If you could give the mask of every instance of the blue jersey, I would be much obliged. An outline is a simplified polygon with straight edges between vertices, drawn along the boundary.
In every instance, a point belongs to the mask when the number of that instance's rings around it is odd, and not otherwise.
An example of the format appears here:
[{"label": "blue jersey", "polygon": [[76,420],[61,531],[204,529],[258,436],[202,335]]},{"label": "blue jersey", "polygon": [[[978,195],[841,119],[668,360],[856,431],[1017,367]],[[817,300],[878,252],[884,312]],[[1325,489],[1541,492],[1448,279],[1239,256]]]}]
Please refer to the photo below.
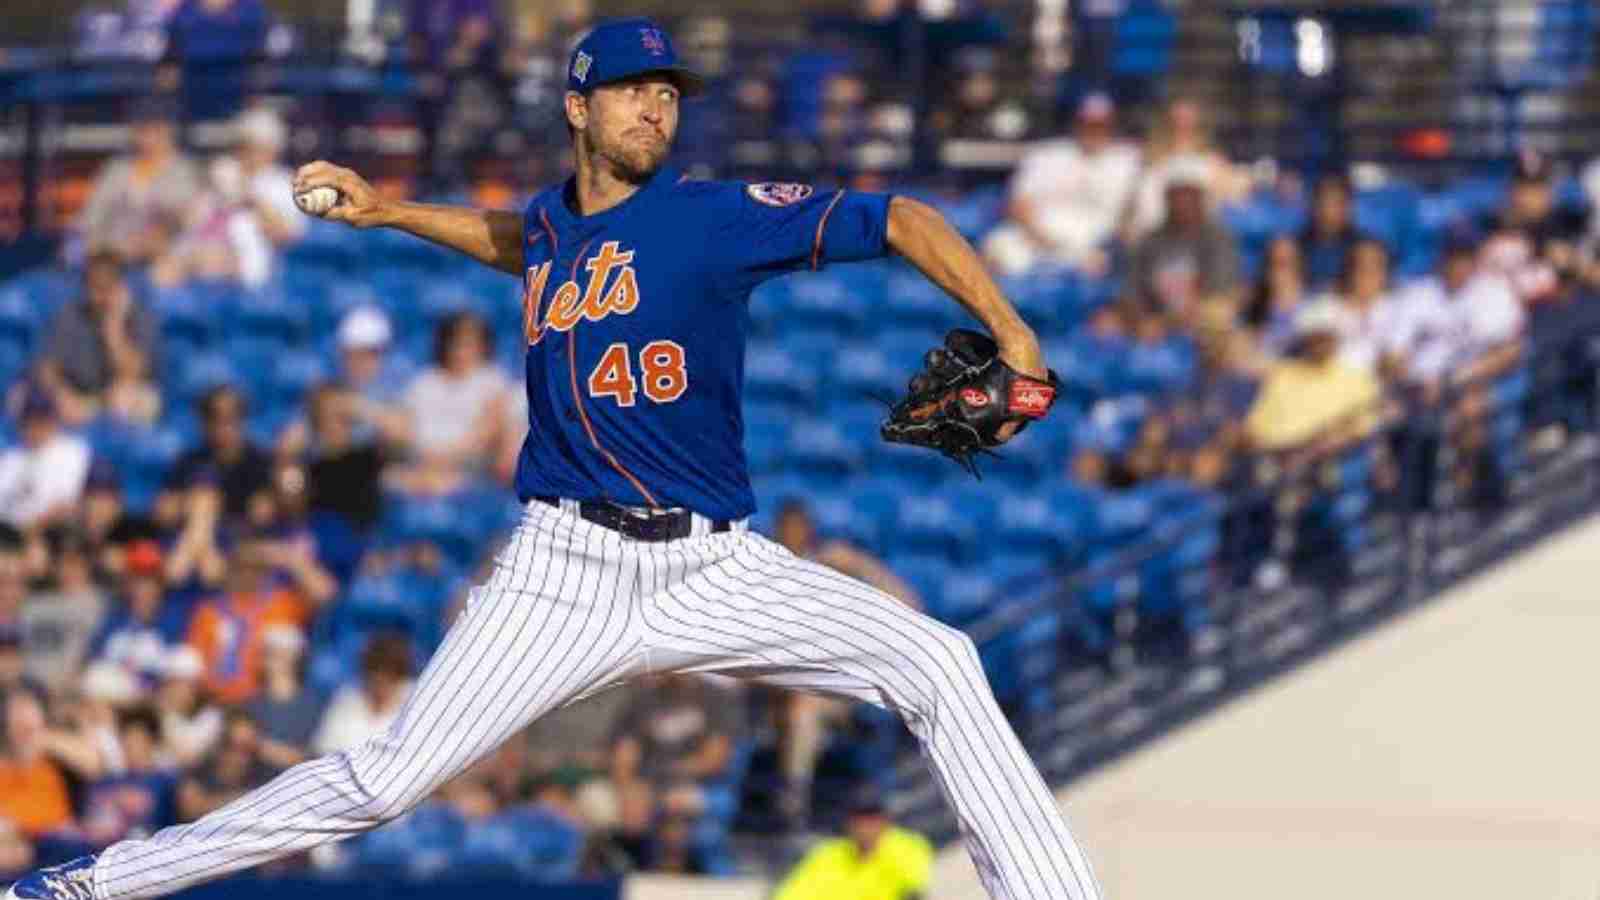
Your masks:
[{"label": "blue jersey", "polygon": [[629,505],[680,506],[719,520],[745,517],[755,509],[744,455],[741,395],[750,292],[766,279],[828,263],[884,256],[889,196],[839,190],[817,192],[803,185],[689,181],[665,167],[621,205],[587,217],[573,212],[570,183],[548,189],[531,199],[525,214],[523,298],[529,431],[519,459],[516,490],[524,501],[537,496],[608,500]]}]

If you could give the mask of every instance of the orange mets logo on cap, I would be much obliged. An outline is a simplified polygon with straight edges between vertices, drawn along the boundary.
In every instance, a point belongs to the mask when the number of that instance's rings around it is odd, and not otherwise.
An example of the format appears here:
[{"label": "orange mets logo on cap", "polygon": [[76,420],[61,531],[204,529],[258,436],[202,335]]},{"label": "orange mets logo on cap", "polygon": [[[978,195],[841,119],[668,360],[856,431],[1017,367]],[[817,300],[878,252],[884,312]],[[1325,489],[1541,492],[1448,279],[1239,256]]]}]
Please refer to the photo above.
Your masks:
[{"label": "orange mets logo on cap", "polygon": [[778,207],[790,205],[804,200],[813,194],[812,186],[795,183],[786,183],[768,182],[748,185],[747,192],[751,198],[766,205]]}]

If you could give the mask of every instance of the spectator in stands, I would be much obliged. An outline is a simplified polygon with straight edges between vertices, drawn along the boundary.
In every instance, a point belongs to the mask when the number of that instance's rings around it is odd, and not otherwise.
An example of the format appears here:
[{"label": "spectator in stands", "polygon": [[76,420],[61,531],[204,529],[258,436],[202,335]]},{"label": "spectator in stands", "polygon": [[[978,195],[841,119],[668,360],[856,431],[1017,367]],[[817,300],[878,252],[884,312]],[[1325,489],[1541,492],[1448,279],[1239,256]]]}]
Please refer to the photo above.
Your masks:
[{"label": "spectator in stands", "polygon": [[1002,140],[1019,138],[1027,129],[1027,115],[1019,108],[1001,107],[1001,79],[997,76],[995,52],[988,48],[970,48],[957,55],[951,75],[951,82],[929,120],[929,128],[942,139]]},{"label": "spectator in stands", "polygon": [[179,644],[181,620],[165,607],[164,559],[159,544],[153,540],[143,539],[129,543],[122,555],[122,595],[115,606],[103,619],[89,645],[88,658],[92,664],[111,664],[139,679],[150,689],[156,686],[173,651]]},{"label": "spectator in stands", "polygon": [[187,115],[193,119],[224,119],[234,114],[242,103],[245,87],[245,74],[250,64],[265,51],[269,26],[269,15],[262,0],[184,0],[167,22],[167,56],[182,64],[182,84]]},{"label": "spectator in stands", "polygon": [[1193,384],[1182,393],[1167,412],[1176,469],[1182,476],[1204,487],[1218,487],[1230,478],[1242,439],[1242,425],[1256,397],[1260,379],[1256,370],[1258,353],[1250,332],[1236,327],[1224,308],[1212,307],[1209,322],[1202,322],[1197,332],[1200,366]]},{"label": "spectator in stands", "polygon": [[1344,309],[1336,301],[1324,300],[1308,305],[1297,319],[1297,353],[1272,365],[1243,425],[1246,448],[1268,452],[1289,454],[1291,461],[1309,461],[1324,457],[1372,433],[1378,421],[1380,394],[1377,378],[1368,371],[1345,362],[1340,353],[1341,334],[1346,330]]},{"label": "spectator in stands", "polygon": [[1166,196],[1164,222],[1141,239],[1133,251],[1125,288],[1131,301],[1146,308],[1182,317],[1191,305],[1202,298],[1234,295],[1239,287],[1239,254],[1230,233],[1209,213],[1207,196],[1208,172],[1192,159],[1186,163],[1173,162],[1163,174]]},{"label": "spectator in stands", "polygon": [[160,720],[150,708],[139,706],[122,711],[118,721],[118,736],[123,762],[121,771],[106,776],[87,787],[80,823],[86,839],[95,847],[103,847],[120,840],[147,836],[175,821],[176,771],[160,760]]},{"label": "spectator in stands", "polygon": [[357,532],[366,532],[376,525],[382,513],[382,476],[386,458],[385,447],[376,440],[377,433],[362,417],[362,410],[372,406],[357,393],[332,382],[315,387],[308,400],[308,417],[299,434],[286,434],[279,447],[287,458],[298,458],[304,465],[311,512],[335,516]]},{"label": "spectator in stands", "polygon": [[70,519],[81,496],[90,464],[90,450],[85,441],[63,429],[54,398],[42,385],[34,384],[24,387],[20,410],[21,444],[0,453],[0,519],[24,529],[37,529]]},{"label": "spectator in stands", "polygon": [[86,659],[91,642],[106,611],[108,601],[93,580],[93,564],[88,543],[80,533],[60,532],[54,554],[55,583],[52,590],[31,595],[23,605],[22,620],[28,674],[53,694],[58,693],[76,678]]},{"label": "spectator in stands", "polygon": [[362,656],[360,683],[345,686],[336,693],[327,706],[312,743],[312,749],[320,755],[353,747],[379,733],[392,724],[413,687],[413,655],[410,640],[400,634],[378,634],[370,639]]},{"label": "spectator in stands", "polygon": [[1554,170],[1549,160],[1538,152],[1526,151],[1518,156],[1512,184],[1506,206],[1483,223],[1489,237],[1484,249],[1487,264],[1507,277],[1525,303],[1538,304],[1559,299],[1572,289],[1584,267],[1579,251],[1584,225],[1580,216],[1555,205]]},{"label": "spectator in stands", "polygon": [[161,722],[162,748],[163,758],[179,768],[188,769],[210,754],[222,736],[224,723],[223,711],[208,697],[203,684],[204,663],[200,655],[192,646],[180,645],[171,648],[162,666],[162,681],[155,695],[154,705]]},{"label": "spectator in stands", "polygon": [[255,724],[243,710],[234,709],[225,716],[220,743],[199,767],[180,780],[176,794],[178,818],[183,821],[191,821],[217,809],[272,778],[278,771],[262,757],[260,736]]},{"label": "spectator in stands", "polygon": [[1437,398],[1446,384],[1468,384],[1505,372],[1519,358],[1527,315],[1505,278],[1498,273],[1486,270],[1479,260],[1480,243],[1474,233],[1455,233],[1447,241],[1438,272],[1420,281],[1397,297],[1399,317],[1406,322],[1402,329],[1411,338],[1406,366],[1408,378],[1425,387],[1425,395]]},{"label": "spectator in stands", "polygon": [[92,252],[108,252],[139,266],[152,262],[154,253],[166,239],[160,232],[168,220],[183,220],[200,187],[200,176],[192,161],[177,148],[173,119],[175,112],[170,103],[156,97],[137,104],[131,114],[133,155],[115,158],[99,173],[79,224],[86,247]]},{"label": "spectator in stands", "polygon": [[446,318],[438,328],[435,341],[434,365],[419,375],[407,389],[403,404],[410,417],[411,446],[415,454],[415,465],[401,477],[402,488],[421,493],[448,493],[461,486],[469,475],[491,469],[504,442],[513,414],[513,387],[507,375],[492,363],[490,333],[486,322],[472,313],[459,313]]},{"label": "spectator in stands", "polygon": [[261,492],[270,491],[271,458],[249,441],[244,430],[246,407],[244,397],[232,386],[221,386],[208,391],[198,403],[204,431],[203,444],[188,451],[179,458],[174,467],[174,480],[187,488],[208,487],[219,491],[225,520],[236,521],[245,517],[251,498]]},{"label": "spectator in stands", "polygon": [[[410,418],[400,403],[400,373],[394,370],[389,352],[393,330],[383,310],[373,306],[363,306],[350,311],[341,321],[337,334],[342,368],[337,386],[348,392],[349,411],[355,417],[351,438],[356,445],[404,446],[409,440]],[[280,438],[279,451],[285,458],[303,454],[313,442],[311,418],[301,418],[291,424]],[[308,411],[314,417],[316,411],[313,403]]]},{"label": "spectator in stands", "polygon": [[62,769],[50,754],[50,732],[42,698],[29,688],[15,688],[4,694],[4,748],[0,755],[0,817],[10,821],[19,831],[33,839],[66,829],[74,821],[67,780]]},{"label": "spectator in stands", "polygon": [[775,535],[779,542],[797,556],[819,562],[884,591],[912,608],[921,608],[921,602],[914,588],[898,576],[885,564],[863,549],[837,538],[824,539],[818,534],[815,523],[805,503],[797,498],[789,498],[780,505],[775,516]]},{"label": "spectator in stands", "polygon": [[286,768],[306,758],[314,735],[323,714],[324,698],[304,681],[305,636],[299,628],[279,624],[267,627],[263,632],[261,661],[262,687],[260,693],[244,707],[261,732],[261,757],[277,768]]},{"label": "spectator in stands", "polygon": [[1353,190],[1349,179],[1342,173],[1333,172],[1322,175],[1315,183],[1310,220],[1299,236],[1299,244],[1308,282],[1314,290],[1332,286],[1346,269],[1348,255],[1361,237],[1353,219]]},{"label": "spectator in stands", "polygon": [[1215,145],[1201,105],[1195,100],[1178,98],[1169,102],[1145,143],[1142,174],[1135,190],[1132,212],[1127,221],[1125,242],[1131,244],[1158,228],[1168,219],[1167,207],[1171,177],[1178,172],[1186,179],[1198,178],[1209,208],[1243,198],[1250,185],[1248,175],[1235,167]]},{"label": "spectator in stands", "polygon": [[989,262],[1004,273],[1020,273],[1044,261],[1074,266],[1096,276],[1106,273],[1110,262],[1106,249],[1127,209],[1139,172],[1139,151],[1116,136],[1115,108],[1105,94],[1090,94],[1079,106],[1073,138],[1048,142],[1036,147],[1024,158],[1010,186],[1009,222],[994,231],[984,245]]},{"label": "spectator in stands", "polygon": [[154,420],[160,412],[160,396],[150,378],[156,363],[158,328],[154,318],[135,300],[125,280],[121,259],[111,253],[95,252],[85,261],[82,298],[67,304],[56,314],[40,368],[41,382],[50,390],[65,422],[79,426],[102,412],[130,421],[144,424]]},{"label": "spectator in stands", "polygon": [[235,147],[231,153],[217,157],[209,168],[208,191],[204,201],[206,212],[189,240],[213,252],[196,254],[201,276],[236,280],[249,289],[264,286],[275,270],[281,250],[304,235],[307,219],[295,208],[290,171],[279,162],[287,140],[287,129],[278,114],[268,107],[255,107],[241,114],[233,125]]},{"label": "spectator in stands", "polygon": [[291,586],[315,609],[333,600],[342,579],[353,575],[362,551],[361,545],[342,522],[313,519],[309,512],[309,492],[305,470],[297,463],[281,463],[274,467],[272,492],[257,495],[252,502],[248,521],[256,544],[265,557],[274,582]]},{"label": "spectator in stands", "polygon": [[108,584],[121,567],[120,549],[138,536],[147,536],[151,527],[148,520],[128,513],[123,498],[120,475],[115,467],[103,458],[92,461],[86,480],[84,492],[75,526],[82,532],[88,545],[96,579]]},{"label": "spectator in stands", "polygon": [[674,818],[696,819],[706,810],[705,784],[723,774],[732,756],[735,723],[730,705],[708,681],[691,675],[652,676],[620,714],[612,736],[611,778],[621,806],[621,841],[637,859],[650,852],[648,836],[654,823]]},{"label": "spectator in stands", "polygon": [[[23,652],[23,634],[19,625],[12,621],[0,623],[0,692],[22,687],[34,691],[42,697],[45,693],[42,687],[26,676],[25,658]],[[0,575],[0,583],[10,580],[10,576]],[[18,594],[21,589],[3,588],[9,592],[15,589]]]},{"label": "spectator in stands", "polygon": [[1261,275],[1245,310],[1245,323],[1255,332],[1262,351],[1271,356],[1283,356],[1294,337],[1294,319],[1310,295],[1308,280],[1300,244],[1288,236],[1280,235],[1268,243]]},{"label": "spectator in stands", "polygon": [[[316,575],[307,571],[316,564],[307,553],[288,550],[273,541],[250,539],[240,543],[231,559],[227,591],[199,605],[190,626],[187,643],[198,652],[203,662],[205,686],[209,694],[224,705],[238,705],[258,696],[262,677],[262,656],[266,630],[276,625],[304,629],[312,610],[329,595],[315,591]],[[291,580],[287,584],[273,577],[274,567],[288,572]]]},{"label": "spectator in stands", "polygon": [[924,895],[929,890],[933,853],[932,844],[921,835],[893,823],[880,796],[866,790],[851,802],[843,836],[818,843],[790,872],[776,890],[773,900],[824,900],[847,897],[857,900],[903,900]]},{"label": "spectator in stands", "polygon": [[1346,363],[1373,373],[1386,380],[1399,377],[1404,371],[1406,352],[1410,342],[1410,331],[1390,282],[1390,257],[1387,247],[1376,238],[1362,237],[1350,247],[1338,285],[1339,299],[1343,308],[1341,342],[1341,356]]}]

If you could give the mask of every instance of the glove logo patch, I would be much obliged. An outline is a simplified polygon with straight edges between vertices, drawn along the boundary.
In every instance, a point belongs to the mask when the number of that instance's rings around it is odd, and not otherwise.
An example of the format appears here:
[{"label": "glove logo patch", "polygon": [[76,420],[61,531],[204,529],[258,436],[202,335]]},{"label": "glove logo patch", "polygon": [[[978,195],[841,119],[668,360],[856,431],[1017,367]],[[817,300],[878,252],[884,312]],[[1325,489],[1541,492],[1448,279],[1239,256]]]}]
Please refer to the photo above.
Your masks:
[{"label": "glove logo patch", "polygon": [[1019,378],[1011,383],[1008,408],[1011,412],[1034,418],[1039,418],[1046,414],[1053,400],[1055,388],[1046,383]]},{"label": "glove logo patch", "polygon": [[967,405],[973,407],[984,407],[988,405],[990,401],[988,393],[975,387],[965,387],[960,392],[961,400]]},{"label": "glove logo patch", "polygon": [[748,185],[747,192],[751,198],[765,205],[776,207],[783,207],[803,201],[812,195],[814,189],[809,185],[793,183],[766,182]]}]

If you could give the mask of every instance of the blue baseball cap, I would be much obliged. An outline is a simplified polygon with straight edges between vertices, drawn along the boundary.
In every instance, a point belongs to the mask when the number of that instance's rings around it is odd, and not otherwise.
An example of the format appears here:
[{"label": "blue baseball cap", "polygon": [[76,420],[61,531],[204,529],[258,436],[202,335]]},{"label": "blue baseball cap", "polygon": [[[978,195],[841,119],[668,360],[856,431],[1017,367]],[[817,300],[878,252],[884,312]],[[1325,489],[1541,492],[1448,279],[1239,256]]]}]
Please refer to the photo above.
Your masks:
[{"label": "blue baseball cap", "polygon": [[684,96],[692,96],[703,91],[704,79],[681,62],[666,31],[651,19],[639,17],[605,21],[593,28],[575,47],[568,65],[568,89],[585,94],[594,87],[654,72],[668,73],[675,80]]}]

